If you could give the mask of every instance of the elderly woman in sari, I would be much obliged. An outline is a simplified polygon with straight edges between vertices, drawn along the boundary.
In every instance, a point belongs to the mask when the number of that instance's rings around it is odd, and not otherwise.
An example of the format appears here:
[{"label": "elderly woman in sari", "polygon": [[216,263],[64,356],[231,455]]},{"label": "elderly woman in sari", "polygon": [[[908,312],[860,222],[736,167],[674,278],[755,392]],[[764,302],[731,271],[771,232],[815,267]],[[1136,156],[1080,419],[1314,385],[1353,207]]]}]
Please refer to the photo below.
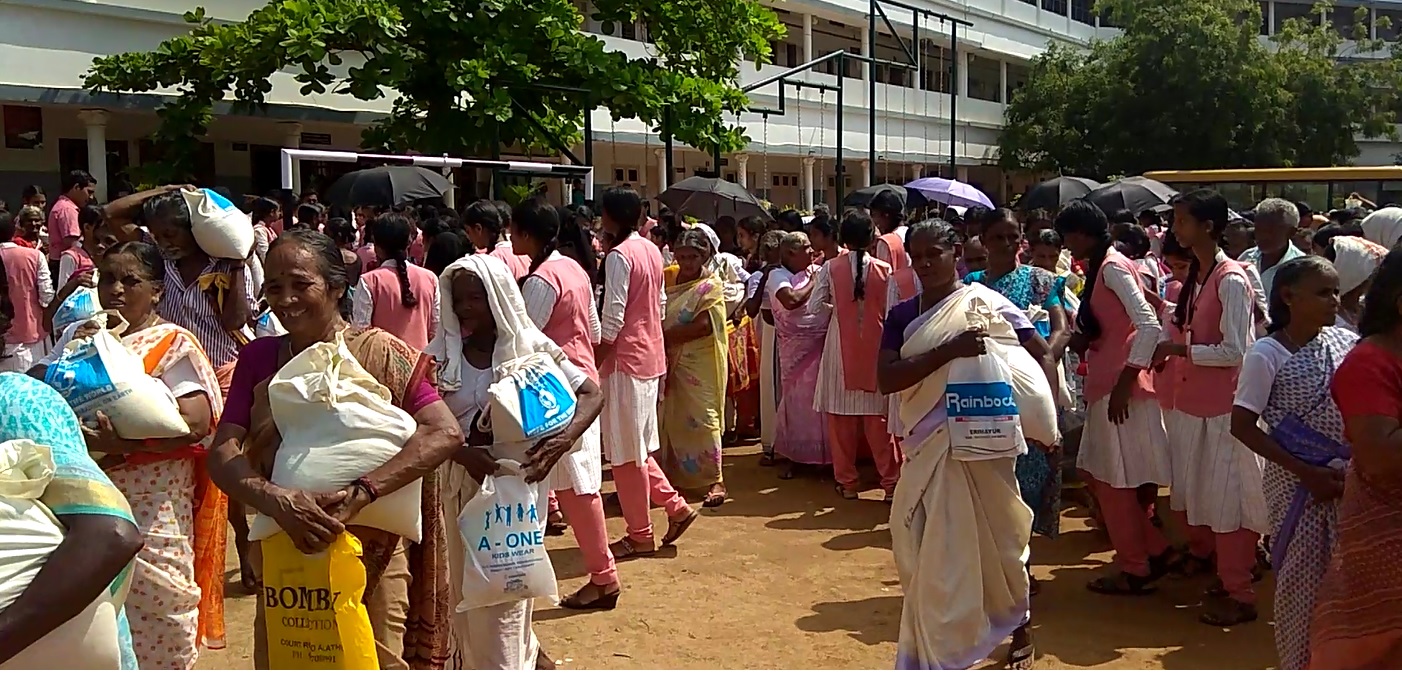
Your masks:
[{"label": "elderly woman in sari", "polygon": [[[127,605],[136,656],[142,669],[185,670],[195,667],[200,642],[216,650],[224,647],[223,582],[227,533],[225,526],[226,497],[211,483],[203,467],[208,439],[218,418],[223,402],[213,370],[193,334],[162,319],[154,309],[162,291],[165,267],[155,246],[134,241],[110,249],[100,262],[98,292],[101,307],[118,313],[126,325],[121,337],[124,345],[142,358],[148,374],[162,381],[172,391],[190,434],[170,439],[128,440],[117,436],[109,419],[101,412],[83,428],[89,450],[103,454],[100,464],[129,503],[147,545],[138,556]],[[89,336],[98,331],[96,323],[71,324],[56,350],[31,372],[39,378],[71,339]]]},{"label": "elderly woman in sari", "polygon": [[707,489],[702,506],[715,507],[725,502],[726,494],[721,465],[727,368],[725,284],[711,271],[710,263],[715,255],[707,232],[697,228],[681,232],[672,247],[677,273],[666,289],[667,302],[663,319],[663,336],[668,365],[661,405],[660,446],[665,469],[674,486],[680,489]]},{"label": "elderly woman in sari", "polygon": [[778,366],[784,387],[778,408],[775,453],[786,460],[779,473],[780,479],[793,479],[801,466],[823,466],[833,464],[833,456],[828,446],[829,429],[822,414],[815,406],[821,363],[832,310],[831,303],[822,303],[816,309],[809,301],[818,283],[819,266],[813,264],[813,252],[807,236],[801,232],[791,232],[784,235],[780,245],[782,268],[792,276],[782,279],[770,298],[775,327]]},{"label": "elderly woman in sari", "polygon": [[[338,247],[330,237],[308,228],[286,231],[268,247],[265,294],[269,305],[288,333],[254,340],[241,350],[226,405],[209,457],[209,471],[216,484],[234,499],[273,519],[303,553],[324,552],[367,504],[422,478],[422,541],[414,545],[389,532],[355,526],[349,528],[363,543],[367,583],[364,599],[375,634],[380,668],[441,669],[447,660],[448,577],[445,532],[435,470],[463,446],[463,433],[431,381],[431,360],[381,329],[352,330],[346,318],[350,310],[345,267]],[[277,486],[267,478],[281,440],[267,400],[268,381],[295,355],[320,342],[334,340],[340,334],[357,361],[390,392],[391,403],[412,416],[418,427],[397,456],[338,491],[320,494]],[[266,643],[260,598],[259,619],[255,621],[255,666],[266,667]]]},{"label": "elderly woman in sari", "polygon": [[[457,448],[452,463],[439,470],[445,512],[456,517],[480,489],[484,476],[500,472],[499,460],[514,460],[522,465],[527,483],[547,482],[554,471],[581,475],[597,462],[596,450],[581,443],[602,410],[604,401],[601,388],[531,321],[509,265],[491,254],[475,254],[451,264],[439,279],[444,331],[428,348],[442,363],[440,383],[452,414],[470,430],[468,445]],[[490,421],[478,421],[490,400],[488,389],[497,379],[497,369],[505,362],[537,353],[549,355],[569,381],[578,400],[574,418],[563,431],[534,443],[494,443],[489,432]],[[481,670],[553,669],[554,665],[542,649],[531,627],[532,599],[453,612],[450,669]],[[448,530],[448,539],[454,610],[461,595],[465,550],[457,529]],[[548,492],[541,490],[536,501],[540,515],[545,513]]]},{"label": "elderly woman in sari", "polygon": [[[132,561],[144,544],[127,501],[89,455],[78,420],[61,395],[39,381],[19,373],[0,373],[0,443],[26,439],[50,448],[55,468],[52,478],[38,500],[57,518],[64,531],[63,542],[51,553],[31,583],[0,612],[0,669],[35,670],[112,668],[137,669],[123,605],[130,582]],[[85,614],[105,612],[100,606],[109,604],[116,618],[115,646],[103,647],[100,656],[78,651],[64,637],[65,624]]]},{"label": "elderly woman in sari", "polygon": [[[1018,456],[957,457],[953,452],[945,392],[949,365],[956,360],[984,355],[990,338],[1006,345],[1019,343],[1040,363],[1049,349],[1023,312],[1000,294],[981,285],[965,285],[957,278],[957,261],[962,253],[957,232],[943,220],[928,220],[910,227],[905,241],[923,293],[890,309],[884,325],[876,373],[881,392],[899,396],[907,459],[893,498],[891,526],[893,548],[904,596],[896,667],[904,669],[966,669],[986,658],[1009,634],[1013,635],[1007,661],[1010,668],[1030,669],[1035,655],[1031,636],[1029,577],[1026,570],[1033,514],[1019,494],[1015,466]],[[1003,319],[988,330],[967,328],[966,310],[979,301]],[[1018,444],[1018,455],[1027,453],[1026,444]]]},{"label": "elderly woman in sari", "polygon": [[[1275,642],[1281,669],[1302,670],[1309,665],[1309,628],[1317,590],[1328,566],[1335,537],[1338,500],[1344,492],[1344,471],[1349,455],[1340,411],[1328,395],[1327,385],[1359,337],[1351,330],[1333,326],[1338,309],[1339,277],[1325,259],[1306,255],[1278,265],[1272,287],[1269,334],[1253,344],[1239,373],[1231,424],[1232,435],[1265,460],[1264,484],[1271,522],[1271,560],[1275,574]],[[1269,433],[1260,428],[1261,419],[1271,427]]]}]

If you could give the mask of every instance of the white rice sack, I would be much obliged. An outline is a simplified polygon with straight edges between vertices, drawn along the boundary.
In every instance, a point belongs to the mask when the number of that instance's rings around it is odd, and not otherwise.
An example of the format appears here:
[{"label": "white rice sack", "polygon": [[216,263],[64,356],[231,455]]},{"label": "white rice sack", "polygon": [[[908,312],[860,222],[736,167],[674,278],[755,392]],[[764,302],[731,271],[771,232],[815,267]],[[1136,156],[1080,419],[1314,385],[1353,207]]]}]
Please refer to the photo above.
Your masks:
[{"label": "white rice sack", "polygon": [[55,331],[62,332],[70,325],[97,317],[102,311],[96,289],[88,287],[80,287],[63,301],[55,312],[52,323]]},{"label": "white rice sack", "polygon": [[[391,403],[388,390],[363,369],[345,345],[342,335],[332,341],[319,343],[298,354],[276,373],[268,385],[268,397],[274,419],[282,439],[274,461],[271,480],[280,487],[317,492],[339,490],[383,465],[400,452],[418,426],[411,416]],[[422,531],[421,500],[422,480],[382,497],[360,511],[350,523],[388,531],[418,542]],[[256,516],[250,528],[250,539],[263,540],[281,530],[272,518],[261,514]]]},{"label": "white rice sack", "polygon": [[1023,434],[1029,439],[1051,447],[1061,441],[1056,412],[1056,397],[1051,388],[1041,364],[1019,345],[1008,345],[1002,342],[989,340],[989,354],[997,355],[1005,362],[1011,374],[1010,382]]},{"label": "white rice sack", "polygon": [[54,516],[39,500],[54,475],[55,467],[50,448],[27,439],[20,439],[0,443],[0,612],[7,608],[27,589],[51,554],[63,541],[63,532],[60,524]]},{"label": "white rice sack", "polygon": [[194,191],[181,191],[191,216],[192,234],[199,247],[209,256],[214,258],[246,260],[252,251],[255,237],[250,217],[221,195],[209,189],[201,189]]},{"label": "white rice sack", "polygon": [[99,410],[109,418],[118,436],[129,440],[164,439],[188,435],[190,431],[179,410],[175,397],[164,383],[146,373],[143,360],[123,345],[113,331],[101,330],[89,338],[72,341],[64,346],[59,358],[49,365],[43,380],[61,394],[85,424],[95,427]]}]

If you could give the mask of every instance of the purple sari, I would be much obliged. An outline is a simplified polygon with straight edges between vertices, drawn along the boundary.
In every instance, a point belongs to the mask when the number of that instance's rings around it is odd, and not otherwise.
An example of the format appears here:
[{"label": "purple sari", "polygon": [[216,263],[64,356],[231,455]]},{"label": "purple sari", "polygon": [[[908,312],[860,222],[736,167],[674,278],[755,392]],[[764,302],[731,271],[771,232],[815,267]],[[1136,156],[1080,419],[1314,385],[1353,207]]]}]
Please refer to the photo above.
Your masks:
[{"label": "purple sari", "polygon": [[[826,311],[810,315],[805,305],[793,310],[787,310],[775,299],[771,299],[771,307],[775,320],[778,370],[783,388],[777,412],[777,423],[774,449],[777,454],[795,463],[826,466],[833,461],[826,440],[826,422],[822,414],[814,409],[814,401],[825,340],[831,313]],[[814,266],[796,275],[791,282],[798,291],[814,283],[818,268]]]}]

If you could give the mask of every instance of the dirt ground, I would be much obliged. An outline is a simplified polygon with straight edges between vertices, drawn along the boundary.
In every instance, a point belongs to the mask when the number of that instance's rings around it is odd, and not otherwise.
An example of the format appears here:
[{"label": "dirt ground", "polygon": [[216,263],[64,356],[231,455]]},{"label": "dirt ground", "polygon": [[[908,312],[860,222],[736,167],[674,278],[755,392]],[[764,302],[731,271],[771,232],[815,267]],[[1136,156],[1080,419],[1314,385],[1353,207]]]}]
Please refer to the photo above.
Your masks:
[{"label": "dirt ground", "polygon": [[[902,598],[890,549],[889,512],[877,491],[865,492],[860,501],[844,501],[833,492],[830,479],[813,476],[780,482],[771,468],[758,467],[756,448],[727,450],[725,474],[732,501],[705,514],[676,545],[655,557],[620,564],[624,593],[616,610],[592,612],[537,609],[534,627],[547,651],[563,669],[885,669],[893,668]],[[1196,581],[1166,581],[1156,595],[1140,598],[1109,598],[1088,593],[1083,587],[1109,559],[1106,543],[1088,528],[1084,509],[1067,509],[1059,539],[1033,539],[1033,571],[1043,586],[1032,607],[1039,669],[1259,669],[1275,667],[1270,604],[1271,579],[1261,582],[1261,621],[1232,629],[1218,629],[1197,623],[1203,583]],[[251,669],[253,598],[231,597],[227,605],[228,649],[203,653],[200,669]],[[587,579],[573,538],[569,533],[550,541],[562,593],[572,592]],[[608,527],[615,538],[624,532],[621,517],[611,513]],[[237,564],[231,552],[229,581],[237,581]],[[665,528],[661,510],[653,510],[655,524]]]}]

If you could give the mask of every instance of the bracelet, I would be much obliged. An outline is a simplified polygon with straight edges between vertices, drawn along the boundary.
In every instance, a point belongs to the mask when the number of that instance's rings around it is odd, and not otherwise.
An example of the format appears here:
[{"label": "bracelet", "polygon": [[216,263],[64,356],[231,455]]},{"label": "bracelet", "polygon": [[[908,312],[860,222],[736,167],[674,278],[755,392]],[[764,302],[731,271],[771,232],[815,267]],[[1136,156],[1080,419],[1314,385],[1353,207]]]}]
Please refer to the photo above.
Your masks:
[{"label": "bracelet", "polygon": [[361,477],[352,482],[351,486],[359,487],[369,495],[372,501],[378,500],[379,494],[365,477]]}]

